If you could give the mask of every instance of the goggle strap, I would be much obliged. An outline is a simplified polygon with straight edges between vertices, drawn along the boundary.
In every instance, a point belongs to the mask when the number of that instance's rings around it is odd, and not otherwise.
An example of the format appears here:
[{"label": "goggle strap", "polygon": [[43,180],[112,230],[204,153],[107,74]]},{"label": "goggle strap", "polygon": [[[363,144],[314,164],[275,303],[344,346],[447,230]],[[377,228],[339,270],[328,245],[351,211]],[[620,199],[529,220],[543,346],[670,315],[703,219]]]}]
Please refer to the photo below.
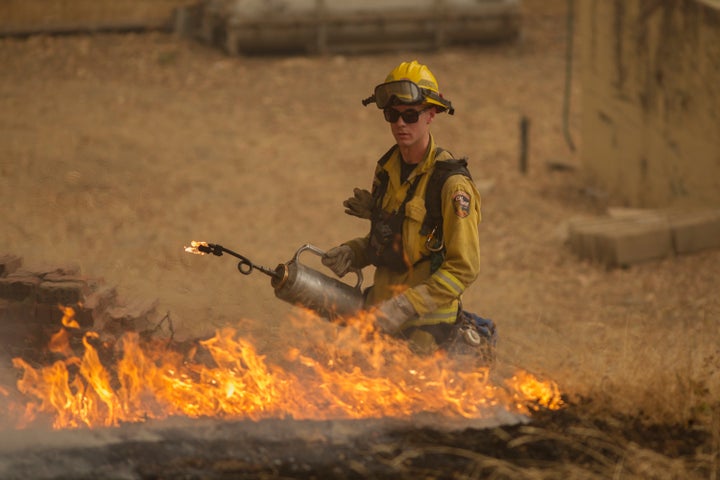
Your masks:
[{"label": "goggle strap", "polygon": [[372,103],[376,103],[376,97],[374,94],[369,97],[365,99],[362,100],[363,107],[364,106],[366,106]]},{"label": "goggle strap", "polygon": [[444,106],[448,110],[448,114],[453,115],[454,113],[454,109],[452,106],[451,102],[443,98],[434,92],[430,90],[422,88],[421,90],[424,95],[428,98],[430,98],[438,102]]}]

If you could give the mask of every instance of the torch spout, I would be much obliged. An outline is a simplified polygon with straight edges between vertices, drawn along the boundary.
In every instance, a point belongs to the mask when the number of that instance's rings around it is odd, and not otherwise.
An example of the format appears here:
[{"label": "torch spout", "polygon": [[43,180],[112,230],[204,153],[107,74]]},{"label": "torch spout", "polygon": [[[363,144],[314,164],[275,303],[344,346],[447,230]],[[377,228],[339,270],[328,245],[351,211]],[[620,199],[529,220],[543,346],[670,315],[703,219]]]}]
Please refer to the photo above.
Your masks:
[{"label": "torch spout", "polygon": [[278,280],[282,279],[282,275],[275,270],[259,265],[255,264],[246,257],[222,246],[222,245],[203,242],[192,241],[191,246],[184,249],[189,253],[212,254],[216,256],[221,256],[226,253],[239,259],[240,260],[237,267],[241,274],[249,275],[253,269],[258,270],[267,275]]},{"label": "torch spout", "polygon": [[222,246],[214,244],[201,244],[197,246],[197,250],[203,253],[212,254],[218,256],[222,256],[224,249]]}]

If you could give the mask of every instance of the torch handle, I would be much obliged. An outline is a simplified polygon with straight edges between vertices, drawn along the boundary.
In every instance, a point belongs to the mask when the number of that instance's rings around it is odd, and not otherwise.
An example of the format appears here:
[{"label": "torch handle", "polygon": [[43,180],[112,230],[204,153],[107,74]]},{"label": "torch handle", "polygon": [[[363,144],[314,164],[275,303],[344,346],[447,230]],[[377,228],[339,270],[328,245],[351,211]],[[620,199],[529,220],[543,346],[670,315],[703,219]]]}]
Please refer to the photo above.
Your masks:
[{"label": "torch handle", "polygon": [[258,270],[265,274],[274,278],[280,278],[280,274],[274,270],[260,265],[256,265],[246,257],[222,246],[217,244],[207,244],[207,248],[204,245],[197,248],[202,252],[207,253],[212,253],[213,255],[220,256],[224,253],[226,253],[239,259],[240,261],[237,266],[238,270],[245,275],[249,275],[252,271],[254,269]]},{"label": "torch handle", "polygon": [[[304,251],[310,251],[321,257],[325,255],[325,252],[319,248],[311,244],[305,244],[297,250],[292,261],[299,262],[299,255]],[[357,278],[357,283],[354,288],[360,289],[363,282],[363,276],[361,270],[352,268],[351,271],[356,274]]]}]

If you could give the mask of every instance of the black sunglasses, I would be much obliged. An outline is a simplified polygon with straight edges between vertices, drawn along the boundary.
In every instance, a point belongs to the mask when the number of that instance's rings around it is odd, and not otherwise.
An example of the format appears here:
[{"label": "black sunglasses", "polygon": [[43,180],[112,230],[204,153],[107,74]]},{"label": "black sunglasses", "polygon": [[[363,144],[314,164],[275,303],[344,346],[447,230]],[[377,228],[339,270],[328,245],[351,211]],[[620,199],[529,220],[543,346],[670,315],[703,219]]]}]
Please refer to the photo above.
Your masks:
[{"label": "black sunglasses", "polygon": [[396,123],[400,117],[407,124],[412,124],[418,122],[420,114],[433,107],[429,106],[422,109],[423,110],[408,109],[401,112],[393,108],[385,108],[383,111],[385,120],[390,123]]}]

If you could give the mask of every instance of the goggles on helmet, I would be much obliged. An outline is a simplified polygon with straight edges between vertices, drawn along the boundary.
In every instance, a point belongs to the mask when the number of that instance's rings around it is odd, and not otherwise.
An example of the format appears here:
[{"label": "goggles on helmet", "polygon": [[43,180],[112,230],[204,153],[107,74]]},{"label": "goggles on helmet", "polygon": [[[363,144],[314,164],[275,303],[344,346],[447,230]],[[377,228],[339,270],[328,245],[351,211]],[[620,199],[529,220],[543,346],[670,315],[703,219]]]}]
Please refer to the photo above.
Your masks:
[{"label": "goggles on helmet", "polygon": [[450,114],[454,113],[454,109],[449,101],[446,100],[433,91],[425,88],[420,87],[415,83],[409,80],[398,80],[381,84],[376,86],[373,95],[363,100],[362,103],[366,106],[371,103],[376,103],[379,109],[383,109],[396,103],[405,104],[418,104],[423,102],[427,99],[431,99],[434,103],[447,109]]},{"label": "goggles on helmet", "polygon": [[424,99],[423,93],[418,85],[411,81],[407,80],[401,80],[380,84],[374,89],[375,102],[379,108],[383,109],[392,104],[394,97],[400,104],[414,104],[421,103]]}]

